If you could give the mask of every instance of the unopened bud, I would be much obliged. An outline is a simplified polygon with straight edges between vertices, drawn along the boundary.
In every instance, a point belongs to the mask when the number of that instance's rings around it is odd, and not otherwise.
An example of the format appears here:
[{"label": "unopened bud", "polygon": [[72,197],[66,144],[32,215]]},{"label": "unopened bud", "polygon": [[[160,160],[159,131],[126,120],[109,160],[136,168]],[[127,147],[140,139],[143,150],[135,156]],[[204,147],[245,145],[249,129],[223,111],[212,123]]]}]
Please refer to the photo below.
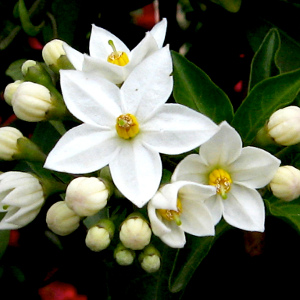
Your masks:
[{"label": "unopened bud", "polygon": [[103,181],[95,177],[78,177],[70,182],[67,188],[66,192],[66,196],[65,200],[68,206],[73,210],[80,216],[90,216],[96,214],[100,210],[106,206],[108,197],[109,195],[109,191]]},{"label": "unopened bud", "polygon": [[30,122],[37,122],[46,120],[62,118],[66,113],[66,107],[59,102],[53,97],[48,89],[44,86],[36,83],[30,82],[22,82],[19,86],[14,94],[12,99],[12,103],[13,109],[17,117],[22,120]]},{"label": "unopened bud", "polygon": [[277,144],[281,145],[288,146],[296,144],[300,142],[300,108],[296,106],[289,106],[278,110],[272,114],[267,125],[267,129],[270,136],[274,139]]},{"label": "unopened bud", "polygon": [[119,236],[121,241],[125,247],[135,250],[142,250],[145,246],[149,244],[151,238],[152,232],[148,223],[141,215],[137,214],[132,214],[122,223]]},{"label": "unopened bud", "polygon": [[64,43],[62,40],[54,39],[46,44],[43,49],[42,51],[42,55],[45,62],[55,73],[58,73],[60,69],[74,69],[73,65],[71,64],[66,55],[65,51],[63,47]]},{"label": "unopened bud", "polygon": [[146,246],[139,256],[139,262],[141,263],[141,267],[147,272],[149,273],[153,273],[159,270],[161,264],[161,260],[159,251],[152,245],[147,245],[149,246]]},{"label": "unopened bud", "polygon": [[114,257],[118,264],[123,266],[127,266],[132,264],[135,258],[135,252],[131,249],[126,248],[122,243],[119,243],[114,251]]},{"label": "unopened bud", "polygon": [[66,201],[58,201],[50,207],[47,213],[46,218],[46,222],[48,227],[55,233],[62,236],[68,235],[75,231],[79,226],[80,224],[80,216],[76,215],[74,211],[69,208],[65,202]]},{"label": "unopened bud", "polygon": [[113,222],[108,219],[101,219],[97,225],[93,226],[89,229],[85,240],[87,247],[88,247],[93,251],[98,252],[103,250],[107,248],[109,245],[113,237],[114,231],[115,228]]},{"label": "unopened bud", "polygon": [[1,159],[9,161],[14,160],[14,157],[19,151],[17,144],[18,139],[23,137],[23,134],[17,129],[16,128],[7,126],[8,127],[4,127],[0,128],[0,159]]},{"label": "unopened bud", "polygon": [[273,178],[270,183],[270,187],[274,195],[275,196],[280,199],[286,201],[291,201],[299,197],[300,195],[300,170],[292,166],[285,166],[279,167]]},{"label": "unopened bud", "polygon": [[6,87],[4,91],[4,98],[7,104],[12,105],[12,102],[13,96],[19,86],[23,81],[21,80],[16,80],[15,82],[11,83],[9,83]]}]

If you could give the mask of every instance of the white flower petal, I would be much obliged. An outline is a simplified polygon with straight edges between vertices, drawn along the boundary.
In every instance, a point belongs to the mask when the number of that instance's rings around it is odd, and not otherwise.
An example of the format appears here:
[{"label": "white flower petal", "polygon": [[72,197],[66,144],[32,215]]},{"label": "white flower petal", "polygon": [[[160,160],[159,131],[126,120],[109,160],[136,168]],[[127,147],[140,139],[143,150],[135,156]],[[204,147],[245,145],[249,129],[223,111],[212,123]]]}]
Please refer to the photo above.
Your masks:
[{"label": "white flower petal", "polygon": [[185,180],[203,184],[208,184],[208,182],[209,166],[205,165],[201,160],[201,159],[200,155],[196,154],[191,154],[187,156],[183,159],[183,160],[179,162],[174,171],[172,177],[172,182],[181,180]]},{"label": "white flower petal", "polygon": [[179,154],[194,149],[212,137],[219,129],[217,125],[207,117],[191,109],[179,104],[165,104],[157,110],[154,116],[146,123],[141,125],[141,130],[144,134],[143,141],[161,153],[170,154]]},{"label": "white flower petal", "polygon": [[84,55],[67,44],[65,43],[63,43],[63,47],[69,60],[72,64],[76,70],[82,70],[83,61],[84,59]]},{"label": "white flower petal", "polygon": [[152,115],[156,109],[167,101],[172,91],[173,85],[173,79],[171,75],[172,69],[172,62],[169,47],[165,47],[155,52],[140,63],[130,74],[122,86],[121,90],[126,100],[124,104],[124,110],[128,113],[132,113],[140,120],[144,120]]},{"label": "white flower petal", "polygon": [[108,57],[113,51],[112,47],[108,44],[108,40],[112,40],[117,50],[117,51],[121,51],[126,52],[127,56],[130,51],[124,43],[116,36],[107,30],[103,29],[103,28],[92,25],[92,28],[89,47],[90,53],[91,56],[100,59],[107,60]]},{"label": "white flower petal", "polygon": [[120,100],[120,93],[118,88],[112,83],[102,78],[98,78],[90,76],[86,73],[72,70],[61,71],[61,85],[65,103],[72,114],[79,119],[86,123],[111,126],[115,126],[116,118],[122,113],[118,103]]},{"label": "white flower petal", "polygon": [[182,199],[181,204],[182,202],[182,213],[180,217],[182,223],[181,228],[186,232],[193,235],[198,236],[203,236],[214,235],[215,231],[214,228],[214,223],[211,215],[208,209],[205,204],[200,201],[191,200],[187,199]]},{"label": "white flower petal", "polygon": [[120,140],[118,144],[123,142],[121,146],[119,146],[120,151],[119,152],[110,163],[110,168],[112,177],[115,184],[122,194],[139,207],[141,207],[150,200],[158,189],[162,174],[162,166],[160,157],[158,153],[148,148],[141,144],[138,139],[129,140]]},{"label": "white flower petal", "polygon": [[224,209],[223,216],[227,223],[233,226],[244,230],[251,231],[257,231],[262,232],[264,231],[265,211],[264,204],[262,199],[260,195],[256,190],[245,187],[239,185],[233,184],[231,188],[229,193],[227,194],[228,198],[223,201]]},{"label": "white flower petal", "polygon": [[160,48],[161,48],[164,42],[166,34],[167,24],[167,20],[168,19],[164,18],[159,22],[151,29],[150,33],[152,34],[156,41],[159,49]]},{"label": "white flower petal", "polygon": [[140,62],[141,62],[148,56],[159,49],[157,45],[157,43],[154,37],[150,33],[146,33],[146,35],[138,45],[131,51],[129,59],[129,63],[124,67],[129,67],[131,72]]},{"label": "white flower petal", "polygon": [[160,236],[160,238],[164,243],[173,248],[183,248],[186,242],[185,234],[181,227],[176,225],[176,223],[174,222],[168,222],[168,226],[169,226],[171,230],[170,232]]},{"label": "white flower petal", "polygon": [[102,130],[98,127],[93,126],[86,124],[82,124],[70,130],[64,135],[62,137],[48,156],[45,164],[45,168],[68,173],[79,174],[87,173],[98,170],[108,164],[115,156],[118,153],[119,149],[117,141],[119,139],[114,132],[110,131]]},{"label": "white flower petal", "polygon": [[200,155],[204,163],[211,166],[222,166],[223,168],[227,166],[238,158],[241,152],[242,146],[242,141],[239,135],[234,128],[229,125],[226,121],[225,121],[220,124],[220,130],[208,141],[200,147]]},{"label": "white flower petal", "polygon": [[230,167],[230,173],[233,181],[236,183],[242,184],[250,188],[259,188],[263,187],[269,183],[272,179],[280,164],[280,160],[275,157],[269,153],[261,149],[253,147],[246,147],[242,149],[241,155]]},{"label": "white flower petal", "polygon": [[128,76],[130,70],[127,66],[131,64],[130,62],[125,66],[121,66],[114,64],[89,56],[85,55],[84,57],[83,68],[82,67],[83,72],[85,72],[89,73],[89,76],[96,77],[102,77],[110,81],[115,84],[119,84],[123,82]]},{"label": "white flower petal", "polygon": [[220,195],[215,195],[205,200],[205,204],[209,210],[213,220],[214,225],[218,224],[222,217],[224,209],[223,202],[223,200]]}]

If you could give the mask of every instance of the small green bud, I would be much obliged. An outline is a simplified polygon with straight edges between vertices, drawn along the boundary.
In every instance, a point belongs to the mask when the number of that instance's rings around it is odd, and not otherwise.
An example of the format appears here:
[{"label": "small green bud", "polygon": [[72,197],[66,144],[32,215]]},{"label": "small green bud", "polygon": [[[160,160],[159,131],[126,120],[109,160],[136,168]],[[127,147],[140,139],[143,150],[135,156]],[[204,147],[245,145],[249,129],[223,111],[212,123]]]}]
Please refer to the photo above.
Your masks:
[{"label": "small green bud", "polygon": [[135,258],[135,251],[134,251],[131,249],[126,248],[122,243],[119,243],[115,249],[114,252],[114,257],[118,264],[123,266],[127,266],[132,264]]},{"label": "small green bud", "polygon": [[159,251],[152,245],[149,245],[144,248],[144,249],[140,254],[138,259],[141,264],[141,266],[145,271],[149,273],[153,273],[159,270],[161,263],[161,259]]}]

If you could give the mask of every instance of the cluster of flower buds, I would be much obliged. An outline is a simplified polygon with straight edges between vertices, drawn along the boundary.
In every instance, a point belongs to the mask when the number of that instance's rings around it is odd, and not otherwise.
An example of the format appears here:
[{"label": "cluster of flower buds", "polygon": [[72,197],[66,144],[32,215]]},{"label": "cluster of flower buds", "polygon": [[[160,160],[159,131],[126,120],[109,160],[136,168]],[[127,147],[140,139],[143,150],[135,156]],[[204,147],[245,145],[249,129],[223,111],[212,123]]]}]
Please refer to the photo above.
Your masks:
[{"label": "cluster of flower buds", "polygon": [[[300,141],[300,107],[293,105],[276,110],[270,117],[263,128],[259,132],[256,138],[256,142],[263,147],[280,147],[282,148],[291,146],[296,148]],[[280,166],[269,185],[270,189],[275,197],[284,201],[291,201],[300,197],[300,170],[293,166],[285,165],[287,166]]]}]

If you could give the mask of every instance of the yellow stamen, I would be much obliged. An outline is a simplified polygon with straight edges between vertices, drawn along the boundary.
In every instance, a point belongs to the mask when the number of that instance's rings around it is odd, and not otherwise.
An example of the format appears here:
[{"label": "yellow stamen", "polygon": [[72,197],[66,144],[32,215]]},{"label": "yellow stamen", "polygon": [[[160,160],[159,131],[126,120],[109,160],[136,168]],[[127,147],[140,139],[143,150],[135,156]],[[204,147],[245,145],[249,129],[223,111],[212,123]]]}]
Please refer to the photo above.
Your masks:
[{"label": "yellow stamen", "polygon": [[180,200],[178,198],[177,200],[177,211],[173,210],[159,209],[157,209],[157,212],[165,219],[169,221],[175,221],[178,226],[179,226],[182,224],[180,218],[180,216],[182,212],[182,205]]},{"label": "yellow stamen", "polygon": [[227,194],[229,191],[231,187],[232,180],[230,176],[227,172],[222,169],[214,169],[209,175],[209,184],[215,186],[217,190],[217,193],[220,194],[223,199],[225,199],[227,198]]},{"label": "yellow stamen", "polygon": [[119,136],[124,139],[129,139],[135,137],[139,132],[139,124],[135,116],[131,114],[123,114],[118,117],[116,123],[116,130]]},{"label": "yellow stamen", "polygon": [[124,66],[128,64],[129,60],[129,59],[126,53],[121,51],[117,51],[117,50],[112,40],[107,41],[112,48],[113,50],[113,52],[108,56],[107,61],[113,64],[119,65],[120,66]]}]

